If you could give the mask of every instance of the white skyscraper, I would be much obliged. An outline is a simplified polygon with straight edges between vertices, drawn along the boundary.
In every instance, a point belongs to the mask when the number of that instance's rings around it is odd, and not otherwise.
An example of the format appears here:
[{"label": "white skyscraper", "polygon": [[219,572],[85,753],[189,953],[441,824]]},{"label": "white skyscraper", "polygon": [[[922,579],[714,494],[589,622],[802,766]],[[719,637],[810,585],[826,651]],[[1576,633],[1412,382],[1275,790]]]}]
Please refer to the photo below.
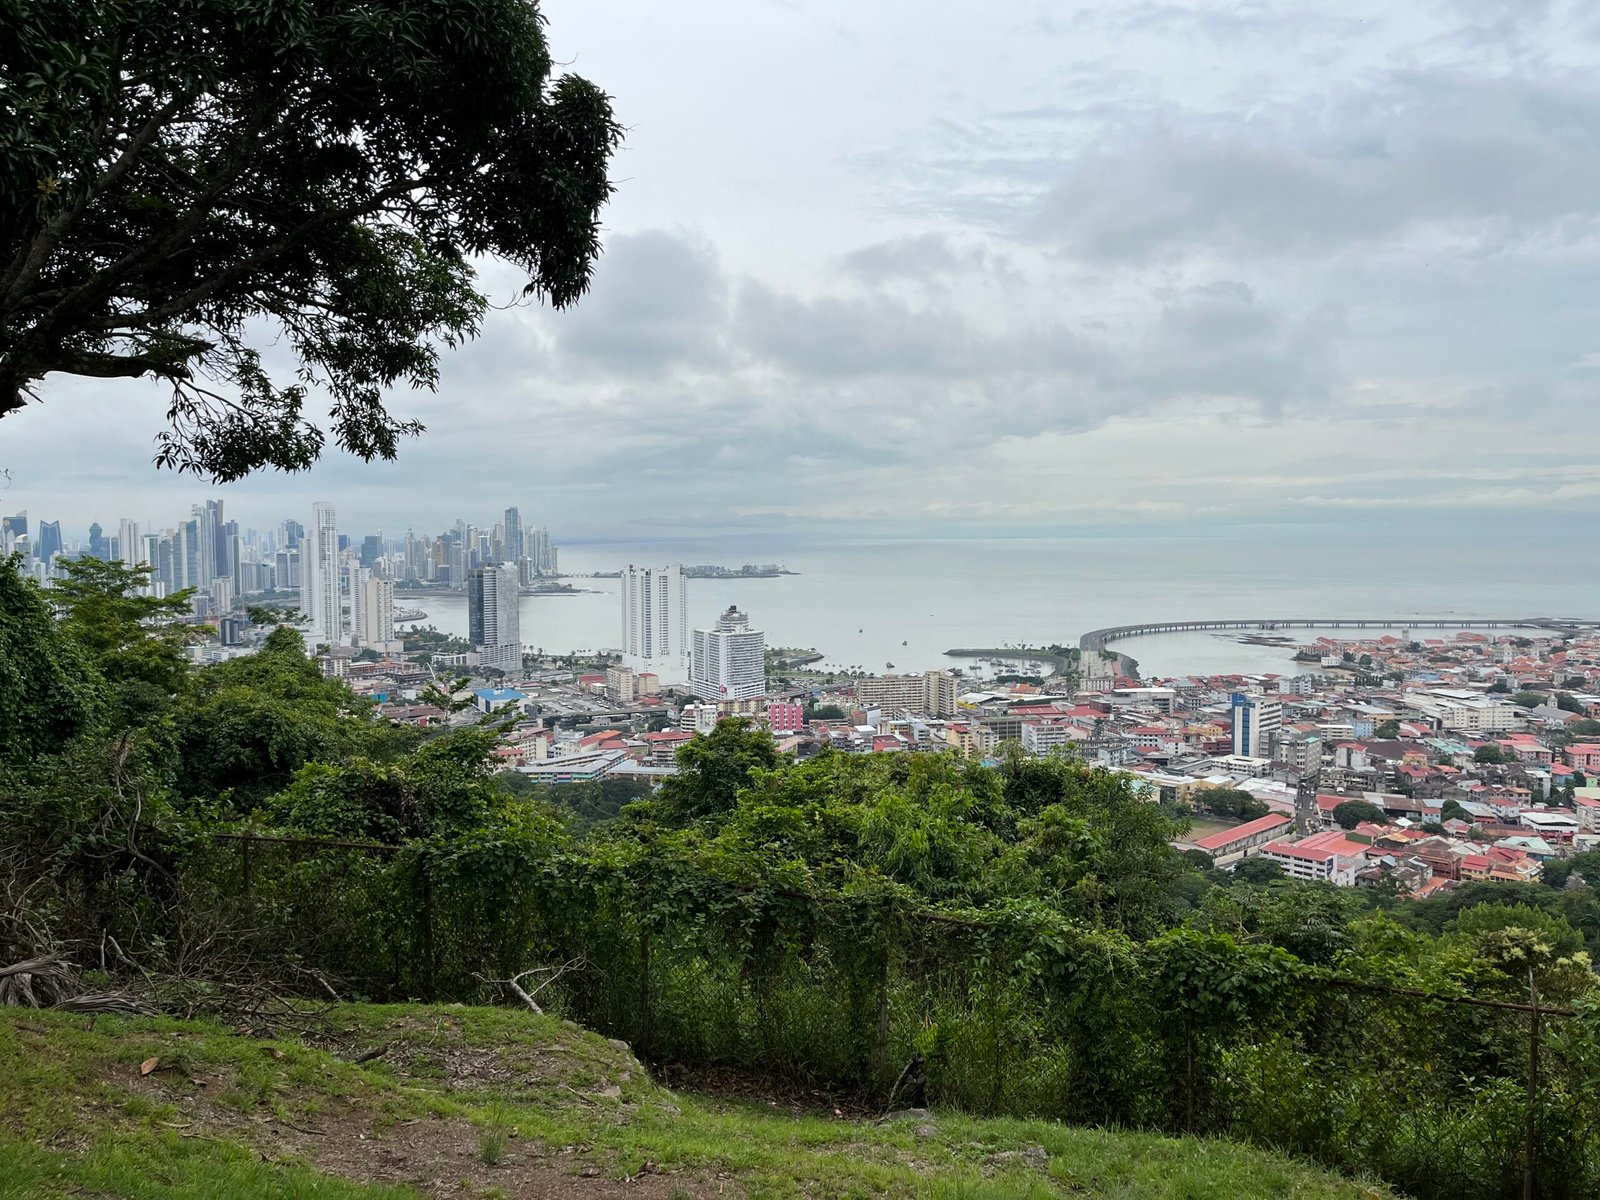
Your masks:
[{"label": "white skyscraper", "polygon": [[[145,542],[140,523],[123,517],[119,523],[118,556],[122,564],[130,569],[148,561],[145,555]],[[148,585],[139,591],[143,594],[150,594],[151,589]]]},{"label": "white skyscraper", "polygon": [[522,667],[522,649],[519,624],[519,586],[516,571],[502,566],[490,566],[473,569],[467,576],[469,639],[477,651],[480,667],[516,671]]},{"label": "white skyscraper", "polygon": [[766,693],[764,633],[749,628],[748,617],[735,607],[729,607],[719,618],[715,629],[694,629],[690,687],[695,694],[708,701],[727,702],[758,698]]},{"label": "white skyscraper", "polygon": [[144,543],[140,523],[125,518],[120,521],[119,528],[118,553],[120,561],[127,567],[136,567],[143,561]]},{"label": "white skyscraper", "polygon": [[652,671],[665,685],[682,685],[688,683],[689,661],[689,633],[686,611],[686,587],[680,565],[641,569],[630,564],[621,573],[621,603],[623,664],[638,674]]},{"label": "white skyscraper", "polygon": [[334,509],[331,504],[319,502],[314,505],[313,521],[306,531],[302,545],[301,580],[301,608],[311,623],[305,634],[307,645],[313,648],[321,644],[338,645],[343,642],[345,631],[340,595],[338,536]]},{"label": "white skyscraper", "polygon": [[352,578],[351,609],[355,645],[363,647],[382,645],[394,639],[394,584],[391,579],[375,576],[361,567],[355,567],[361,578]]}]

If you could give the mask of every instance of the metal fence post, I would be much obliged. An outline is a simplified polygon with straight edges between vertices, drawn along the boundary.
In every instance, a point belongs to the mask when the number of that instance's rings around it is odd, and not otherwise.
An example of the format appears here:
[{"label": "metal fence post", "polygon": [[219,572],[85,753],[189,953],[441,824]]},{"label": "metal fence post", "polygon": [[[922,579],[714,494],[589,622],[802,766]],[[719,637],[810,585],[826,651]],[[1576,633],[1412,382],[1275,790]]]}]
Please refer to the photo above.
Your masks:
[{"label": "metal fence post", "polygon": [[880,924],[881,958],[877,996],[876,1023],[873,1058],[874,1085],[879,1091],[889,1084],[890,1069],[889,1056],[889,1037],[890,1029],[889,1006],[889,985],[891,954],[891,942],[886,912]]},{"label": "metal fence post", "polygon": [[1185,1092],[1186,1114],[1185,1130],[1192,1135],[1195,1131],[1196,1091],[1195,1069],[1196,1065],[1195,1042],[1192,1013],[1186,1009],[1185,1014],[1186,1086]]},{"label": "metal fence post", "polygon": [[1534,1200],[1536,1191],[1537,1115],[1538,1093],[1540,1025],[1539,997],[1533,968],[1530,964],[1528,972],[1529,992],[1529,1060],[1527,1084],[1523,1200]]},{"label": "metal fence post", "polygon": [[641,927],[639,938],[640,972],[640,990],[639,994],[640,1014],[638,1038],[636,1053],[642,1058],[648,1057],[653,1039],[653,1007],[651,991],[651,946],[648,932]]},{"label": "metal fence post", "polygon": [[993,1115],[1001,1110],[1002,1085],[1001,1003],[1000,999],[998,961],[991,950],[989,978],[992,1049],[990,1111]]},{"label": "metal fence post", "polygon": [[437,995],[437,966],[435,956],[434,925],[434,904],[433,883],[422,866],[421,910],[423,946],[423,995],[425,1000],[433,1002]]}]

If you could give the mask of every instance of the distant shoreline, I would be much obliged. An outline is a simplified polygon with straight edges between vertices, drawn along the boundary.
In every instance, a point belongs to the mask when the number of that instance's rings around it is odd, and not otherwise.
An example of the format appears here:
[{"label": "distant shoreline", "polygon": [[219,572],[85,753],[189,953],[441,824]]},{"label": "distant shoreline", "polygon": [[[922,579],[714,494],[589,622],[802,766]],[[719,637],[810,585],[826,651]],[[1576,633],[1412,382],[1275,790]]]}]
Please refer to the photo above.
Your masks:
[{"label": "distant shoreline", "polygon": [[[688,579],[738,580],[790,576],[797,576],[801,573],[780,566],[766,566],[756,569],[732,568],[710,565],[697,565],[682,567],[683,578]],[[615,579],[621,578],[621,570],[604,572],[593,572],[585,577]]]}]

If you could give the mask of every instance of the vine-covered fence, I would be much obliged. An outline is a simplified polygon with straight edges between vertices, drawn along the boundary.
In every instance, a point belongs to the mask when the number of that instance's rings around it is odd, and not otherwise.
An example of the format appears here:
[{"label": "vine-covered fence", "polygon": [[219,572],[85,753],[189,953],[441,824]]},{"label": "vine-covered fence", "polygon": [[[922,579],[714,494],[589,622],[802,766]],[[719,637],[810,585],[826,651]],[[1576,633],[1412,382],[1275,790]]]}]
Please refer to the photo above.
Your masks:
[{"label": "vine-covered fence", "polygon": [[777,877],[730,880],[678,862],[648,861],[612,866],[561,855],[536,866],[499,843],[406,848],[232,834],[193,846],[181,882],[183,901],[203,921],[243,929],[260,961],[314,968],[348,996],[489,1001],[504,998],[492,982],[544,964],[580,962],[539,996],[548,1008],[629,1041],[646,1060],[730,1065],[783,1073],[887,1101],[913,1055],[929,1103],[968,1110],[1241,1137],[1384,1179],[1420,1197],[1600,1196],[1600,1013],[1543,1004],[1512,965],[1478,994],[1453,994],[1310,967],[1280,949],[1184,928],[1145,942],[1073,924],[1042,904],[963,913],[931,911],[879,890],[817,898]]}]

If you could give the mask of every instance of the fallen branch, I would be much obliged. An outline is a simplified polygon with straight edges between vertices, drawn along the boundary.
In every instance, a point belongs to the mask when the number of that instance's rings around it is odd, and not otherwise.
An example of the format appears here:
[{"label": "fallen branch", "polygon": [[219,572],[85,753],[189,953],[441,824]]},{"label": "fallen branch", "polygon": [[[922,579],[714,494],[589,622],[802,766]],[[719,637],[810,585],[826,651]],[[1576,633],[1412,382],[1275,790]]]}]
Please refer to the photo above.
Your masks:
[{"label": "fallen branch", "polygon": [[[490,979],[480,975],[474,976],[484,983],[502,986],[511,992],[524,1006],[537,1015],[544,1015],[544,1011],[534,998],[557,979],[569,971],[582,968],[587,965],[585,958],[579,957],[555,967],[532,968],[507,979]],[[542,974],[549,975],[530,992],[522,986],[522,980],[528,977]]]},{"label": "fallen branch", "polygon": [[46,1008],[75,1013],[120,1013],[134,1015],[150,1012],[149,1008],[138,998],[124,993],[80,992],[73,962],[56,955],[47,955],[0,967],[0,1006]]},{"label": "fallen branch", "polygon": [[117,1013],[127,1015],[147,1015],[153,1011],[149,1006],[136,997],[123,993],[87,993],[61,1000],[51,1006],[54,1010],[84,1014]]},{"label": "fallen branch", "polygon": [[0,967],[0,1005],[36,1008],[52,1007],[76,991],[73,964],[57,955],[45,955]]},{"label": "fallen branch", "polygon": [[302,967],[296,966],[295,970],[300,974],[314,980],[327,994],[333,1001],[338,1002],[340,998],[337,992],[323,975],[315,971]]}]

